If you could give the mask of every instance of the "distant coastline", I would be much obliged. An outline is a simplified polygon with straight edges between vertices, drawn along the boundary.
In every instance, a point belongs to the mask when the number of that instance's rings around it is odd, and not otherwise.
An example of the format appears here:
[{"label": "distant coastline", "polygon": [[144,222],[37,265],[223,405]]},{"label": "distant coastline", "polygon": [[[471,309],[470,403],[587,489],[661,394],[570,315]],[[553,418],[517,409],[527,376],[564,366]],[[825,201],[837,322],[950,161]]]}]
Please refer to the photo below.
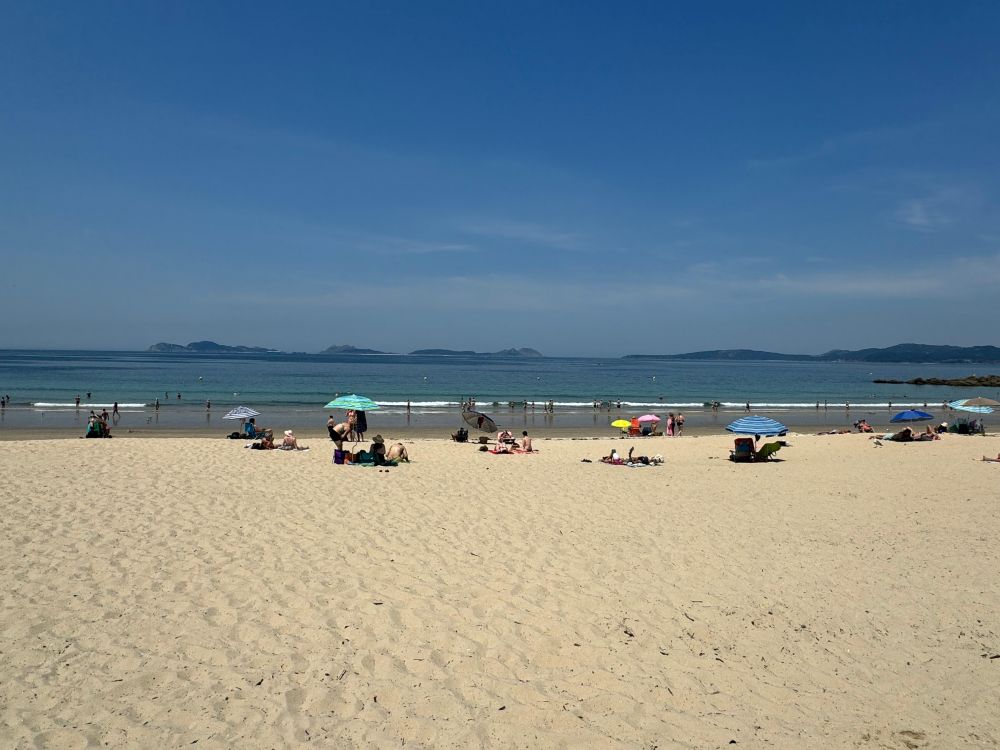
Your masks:
[{"label": "distant coastline", "polygon": [[[275,354],[286,353],[280,350],[249,346],[229,346],[206,340],[194,342],[185,345],[163,342],[150,345],[147,352],[172,353],[216,354],[237,353],[270,353]],[[501,357],[514,357],[543,358],[543,354],[532,348],[523,347],[506,349],[495,352],[478,352],[470,350],[432,349],[420,349],[409,352],[408,355],[423,356]],[[352,355],[387,355],[395,353],[366,348],[362,348],[351,345],[333,345],[316,354],[323,355],[347,354]],[[299,354],[310,354],[303,352]]]},{"label": "distant coastline", "polygon": [[879,363],[1000,364],[1000,348],[993,346],[982,346],[964,347],[905,343],[885,348],[873,348],[858,350],[832,350],[820,355],[790,354],[745,349],[700,351],[681,354],[666,354],[660,355],[638,354],[625,355],[624,359],[659,360],[741,361],[860,362]]}]

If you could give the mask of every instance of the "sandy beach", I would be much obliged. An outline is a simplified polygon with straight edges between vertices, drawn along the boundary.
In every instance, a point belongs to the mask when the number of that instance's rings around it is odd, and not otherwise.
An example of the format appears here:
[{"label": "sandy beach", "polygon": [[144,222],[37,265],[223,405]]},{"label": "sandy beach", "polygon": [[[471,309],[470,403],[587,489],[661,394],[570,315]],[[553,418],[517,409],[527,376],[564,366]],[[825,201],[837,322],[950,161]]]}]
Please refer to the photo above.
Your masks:
[{"label": "sandy beach", "polygon": [[[1000,452],[1000,437],[947,436],[936,443],[875,445],[865,435],[792,436],[774,463],[737,465],[726,460],[732,437],[703,435],[678,439],[537,439],[535,455],[495,456],[440,439],[407,438],[413,463],[387,470],[331,465],[331,442],[311,436],[309,452],[259,452],[222,438],[4,441],[0,446],[3,605],[0,624],[0,746],[13,748],[160,747],[384,747],[859,748],[994,747],[1000,740],[1000,561],[999,466],[979,459]],[[665,465],[635,469],[599,464],[599,455],[634,444],[640,453],[665,455]]]}]

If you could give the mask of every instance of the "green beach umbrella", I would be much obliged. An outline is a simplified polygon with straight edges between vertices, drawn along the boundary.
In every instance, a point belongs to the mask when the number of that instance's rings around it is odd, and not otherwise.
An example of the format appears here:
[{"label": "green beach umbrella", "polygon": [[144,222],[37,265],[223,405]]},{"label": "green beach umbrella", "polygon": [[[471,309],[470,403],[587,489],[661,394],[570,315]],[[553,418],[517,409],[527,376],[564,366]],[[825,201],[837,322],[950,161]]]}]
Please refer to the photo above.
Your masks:
[{"label": "green beach umbrella", "polygon": [[340,396],[326,404],[324,408],[329,409],[338,409],[368,411],[376,410],[380,408],[378,404],[367,397],[350,394],[351,395]]}]

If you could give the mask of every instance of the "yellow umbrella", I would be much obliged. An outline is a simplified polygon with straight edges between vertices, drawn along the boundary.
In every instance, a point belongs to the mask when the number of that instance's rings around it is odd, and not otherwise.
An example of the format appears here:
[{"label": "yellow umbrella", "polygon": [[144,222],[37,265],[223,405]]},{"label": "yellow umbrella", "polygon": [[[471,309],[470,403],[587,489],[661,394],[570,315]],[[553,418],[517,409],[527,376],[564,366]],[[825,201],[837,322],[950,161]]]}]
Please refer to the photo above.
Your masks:
[{"label": "yellow umbrella", "polygon": [[623,419],[619,419],[611,422],[611,427],[623,428],[621,429],[627,428],[631,426],[631,421]]}]

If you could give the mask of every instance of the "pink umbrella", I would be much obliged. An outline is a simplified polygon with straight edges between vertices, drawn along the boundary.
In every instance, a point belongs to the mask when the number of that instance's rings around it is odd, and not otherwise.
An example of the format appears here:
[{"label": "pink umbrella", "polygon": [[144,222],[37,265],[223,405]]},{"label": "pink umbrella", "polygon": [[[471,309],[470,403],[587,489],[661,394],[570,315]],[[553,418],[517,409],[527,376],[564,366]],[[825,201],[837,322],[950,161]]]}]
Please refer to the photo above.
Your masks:
[{"label": "pink umbrella", "polygon": [[647,414],[639,417],[638,420],[640,422],[657,422],[661,421],[659,417],[655,415],[651,414]]}]

